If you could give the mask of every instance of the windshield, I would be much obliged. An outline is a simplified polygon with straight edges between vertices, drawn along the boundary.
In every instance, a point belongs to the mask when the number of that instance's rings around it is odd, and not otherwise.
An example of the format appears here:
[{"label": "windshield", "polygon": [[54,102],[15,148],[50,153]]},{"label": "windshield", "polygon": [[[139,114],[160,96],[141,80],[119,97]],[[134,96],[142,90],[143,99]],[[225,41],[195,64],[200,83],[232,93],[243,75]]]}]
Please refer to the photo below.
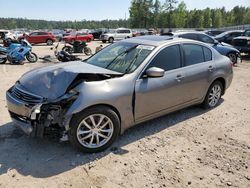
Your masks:
[{"label": "windshield", "polygon": [[107,69],[118,72],[126,74],[127,73],[133,72],[145,59],[152,51],[154,48],[153,46],[134,44],[135,43],[120,42],[109,46],[105,48],[98,53],[87,60],[86,62],[93,65]]}]

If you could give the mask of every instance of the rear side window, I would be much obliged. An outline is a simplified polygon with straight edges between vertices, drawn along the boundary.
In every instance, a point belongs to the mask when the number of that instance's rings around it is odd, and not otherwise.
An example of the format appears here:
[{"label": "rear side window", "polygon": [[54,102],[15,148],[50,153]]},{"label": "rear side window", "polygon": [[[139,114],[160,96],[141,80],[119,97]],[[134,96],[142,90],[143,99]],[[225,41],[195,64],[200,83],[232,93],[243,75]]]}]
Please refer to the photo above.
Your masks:
[{"label": "rear side window", "polygon": [[130,33],[130,30],[118,30],[117,33]]},{"label": "rear side window", "polygon": [[212,38],[202,34],[197,35],[199,36],[199,41],[206,43],[214,44],[214,40]]},{"label": "rear side window", "polygon": [[198,40],[198,38],[196,34],[190,33],[186,33],[188,34],[184,34],[180,35],[180,37],[188,39],[197,40]]},{"label": "rear side window", "polygon": [[185,65],[188,66],[204,62],[204,60],[203,47],[199,45],[191,44],[184,44],[183,47],[184,54],[185,60]]},{"label": "rear side window", "polygon": [[206,61],[211,61],[212,59],[212,51],[209,49],[205,47],[203,47],[204,59]]},{"label": "rear side window", "polygon": [[166,71],[167,71],[179,68],[181,67],[181,60],[180,49],[179,45],[172,45],[174,46],[167,47],[159,52],[154,58],[151,62],[148,68],[153,67],[157,67],[165,70]]}]

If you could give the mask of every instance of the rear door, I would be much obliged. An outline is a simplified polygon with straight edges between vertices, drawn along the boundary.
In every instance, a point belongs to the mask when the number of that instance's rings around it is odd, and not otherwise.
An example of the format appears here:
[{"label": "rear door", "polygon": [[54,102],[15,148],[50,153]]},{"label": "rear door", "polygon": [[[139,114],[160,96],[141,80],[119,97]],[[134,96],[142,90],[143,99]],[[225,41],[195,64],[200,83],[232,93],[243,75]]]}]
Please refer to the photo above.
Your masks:
[{"label": "rear door", "polygon": [[183,97],[184,101],[197,101],[203,98],[207,91],[206,91],[213,77],[213,73],[215,69],[215,67],[214,63],[212,59],[212,51],[208,48],[198,44],[185,43],[187,44],[182,44],[181,47],[183,52],[184,62],[183,72],[185,73],[185,77],[183,80],[183,92],[184,90]]},{"label": "rear door", "polygon": [[38,41],[40,43],[46,43],[48,38],[49,38],[48,35],[48,33],[44,32],[39,32],[39,36]]}]

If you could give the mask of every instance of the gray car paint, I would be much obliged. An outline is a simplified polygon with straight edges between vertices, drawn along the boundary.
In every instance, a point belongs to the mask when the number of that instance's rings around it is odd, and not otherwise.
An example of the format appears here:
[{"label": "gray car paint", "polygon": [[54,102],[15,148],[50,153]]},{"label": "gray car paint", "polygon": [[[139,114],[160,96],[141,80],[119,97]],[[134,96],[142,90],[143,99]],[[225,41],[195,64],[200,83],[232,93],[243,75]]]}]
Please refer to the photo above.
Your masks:
[{"label": "gray car paint", "polygon": [[[78,99],[71,107],[67,113],[68,117],[81,111],[91,106],[101,104],[105,104],[114,107],[118,111],[121,118],[121,124],[122,132],[133,125],[162,115],[191,105],[201,103],[204,99],[207,91],[212,82],[217,78],[221,77],[225,79],[229,86],[231,79],[227,79],[232,73],[230,70],[230,62],[228,58],[220,55],[217,51],[201,42],[181,39],[176,39],[169,41],[156,41],[154,42],[146,40],[138,44],[151,45],[156,45],[157,47],[133,73],[117,78],[96,82],[82,83],[76,90],[82,91]],[[164,78],[148,78],[144,79],[140,77],[146,68],[147,65],[161,49],[174,44],[181,44],[185,42],[188,43],[194,43],[208,47],[213,51],[213,61],[186,67],[171,71],[166,71]],[[185,74],[184,78],[179,84],[175,77],[181,72]],[[133,108],[132,103],[134,90],[135,92],[135,114],[133,114]],[[129,39],[125,41],[138,43],[141,40],[137,39]],[[214,68],[212,72],[208,70],[211,64]],[[221,66],[216,65],[214,62],[215,60],[219,62]],[[190,96],[195,96],[195,98],[190,99]],[[163,85],[162,80],[166,80]],[[218,70],[218,74],[216,70],[216,66]],[[195,73],[200,72],[198,75]]]},{"label": "gray car paint", "polygon": [[[80,94],[67,111],[65,117],[63,126],[68,130],[70,121],[73,115],[92,106],[99,105],[107,105],[113,108],[118,113],[121,120],[121,133],[128,128],[136,124],[191,105],[201,103],[204,99],[208,89],[212,82],[218,78],[223,78],[226,83],[226,88],[230,85],[232,78],[232,69],[228,58],[221,55],[211,47],[203,43],[186,39],[174,39],[156,36],[158,37],[138,37],[122,41],[127,42],[146,45],[151,45],[156,47],[152,52],[134,72],[118,77],[102,80],[88,82],[84,81],[78,85],[75,89]],[[87,64],[78,62],[72,63],[53,66],[35,70],[26,74],[20,79],[20,83],[31,92],[38,93],[43,96],[53,99],[63,94],[71,81],[80,73],[103,74],[110,74],[119,75],[119,73]],[[190,43],[202,45],[210,49],[213,53],[213,61],[207,62],[170,71],[166,71],[164,77],[158,78],[141,78],[147,66],[157,53],[164,48],[176,44],[182,44],[185,43]],[[42,84],[46,84],[42,78],[53,75],[52,72],[59,70],[60,73],[58,78],[51,78],[58,83],[56,94],[51,94],[50,90]],[[184,76],[180,81],[176,78],[180,73]],[[212,65],[213,70],[209,70]]]}]

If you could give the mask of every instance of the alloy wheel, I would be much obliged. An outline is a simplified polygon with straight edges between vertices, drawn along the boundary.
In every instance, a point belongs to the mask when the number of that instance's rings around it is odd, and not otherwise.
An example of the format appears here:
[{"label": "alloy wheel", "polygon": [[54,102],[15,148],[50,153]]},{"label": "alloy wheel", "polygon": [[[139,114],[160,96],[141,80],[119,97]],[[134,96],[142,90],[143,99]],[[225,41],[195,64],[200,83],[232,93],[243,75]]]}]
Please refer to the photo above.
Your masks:
[{"label": "alloy wheel", "polygon": [[212,88],[209,94],[208,99],[208,103],[210,107],[212,107],[216,106],[220,99],[222,90],[220,86],[220,85],[215,84]]},{"label": "alloy wheel", "polygon": [[76,134],[77,134],[77,138],[80,144],[88,148],[98,148],[104,145],[110,140],[112,136],[114,131],[114,127],[113,123],[110,118],[103,114],[92,114],[83,119],[78,126]]}]

